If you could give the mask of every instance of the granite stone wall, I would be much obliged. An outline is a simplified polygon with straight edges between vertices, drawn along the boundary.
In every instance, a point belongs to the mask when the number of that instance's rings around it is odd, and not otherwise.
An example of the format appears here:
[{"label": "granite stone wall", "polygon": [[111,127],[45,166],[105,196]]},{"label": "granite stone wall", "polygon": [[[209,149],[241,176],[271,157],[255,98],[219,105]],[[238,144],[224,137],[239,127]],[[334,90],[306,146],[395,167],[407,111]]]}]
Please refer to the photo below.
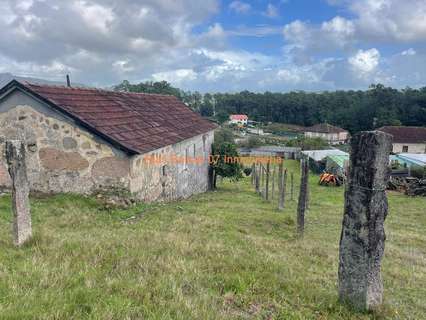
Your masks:
[{"label": "granite stone wall", "polygon": [[96,138],[87,132],[66,120],[61,120],[42,113],[29,106],[18,106],[0,114],[0,156],[0,185],[10,186],[10,179],[6,168],[4,154],[4,141],[8,139],[18,139],[24,141],[27,149],[27,159],[28,175],[31,189],[44,192],[60,192],[89,193],[101,187],[110,186],[125,188],[129,188],[130,166],[130,161],[128,157],[116,151],[110,146]]},{"label": "granite stone wall", "polygon": [[209,157],[214,137],[213,130],[211,132],[186,140],[172,146],[168,146],[164,148],[142,155],[132,157],[131,162],[131,169],[130,190],[142,200],[149,202],[161,200],[167,201],[185,198],[195,194],[207,191],[208,187],[208,175]]}]

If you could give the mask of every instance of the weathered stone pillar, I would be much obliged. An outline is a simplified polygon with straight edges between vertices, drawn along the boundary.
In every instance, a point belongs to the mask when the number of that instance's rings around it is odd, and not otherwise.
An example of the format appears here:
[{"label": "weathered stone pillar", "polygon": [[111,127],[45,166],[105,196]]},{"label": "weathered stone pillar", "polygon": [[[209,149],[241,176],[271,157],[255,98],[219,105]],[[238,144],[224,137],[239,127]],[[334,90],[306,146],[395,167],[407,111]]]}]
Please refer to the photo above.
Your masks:
[{"label": "weathered stone pillar", "polygon": [[279,166],[278,177],[278,194],[279,192],[278,199],[278,210],[283,210],[284,206],[284,195],[283,197],[284,189],[283,182],[284,166],[284,162],[282,161]]},{"label": "weathered stone pillar", "polygon": [[307,197],[309,169],[308,160],[303,158],[301,161],[301,179],[299,197],[298,201],[297,216],[297,229],[299,236],[303,236],[304,231],[305,219],[305,212],[307,208]]},{"label": "weathered stone pillar", "polygon": [[266,171],[266,175],[265,192],[265,200],[269,200],[269,188],[270,172],[270,161],[267,162]]},{"label": "weathered stone pillar", "polygon": [[348,182],[345,194],[345,208],[340,243],[339,268],[339,297],[341,301],[349,303],[358,310],[371,310],[378,306],[382,303],[383,288],[381,276],[381,262],[384,251],[384,243],[385,239],[384,224],[388,209],[387,197],[385,191],[389,176],[389,157],[392,147],[392,140],[390,135],[376,131],[362,132],[353,136],[351,143],[351,152]]},{"label": "weathered stone pillar", "polygon": [[25,145],[20,141],[16,140],[6,141],[6,158],[8,166],[8,170],[12,180],[12,199],[13,221],[13,232],[15,245],[19,246],[25,243],[32,236],[31,220],[29,198],[29,186],[27,176],[25,158]]}]

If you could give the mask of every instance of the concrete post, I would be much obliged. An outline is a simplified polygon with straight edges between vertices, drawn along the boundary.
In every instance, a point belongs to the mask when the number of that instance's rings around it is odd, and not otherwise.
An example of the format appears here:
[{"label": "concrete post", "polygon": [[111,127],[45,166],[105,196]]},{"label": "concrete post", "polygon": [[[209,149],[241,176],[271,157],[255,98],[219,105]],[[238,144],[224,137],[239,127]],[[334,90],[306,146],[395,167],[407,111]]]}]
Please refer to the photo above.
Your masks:
[{"label": "concrete post", "polygon": [[350,164],[347,187],[345,193],[345,206],[340,243],[339,260],[339,297],[341,301],[349,303],[358,310],[372,310],[382,304],[383,286],[381,276],[381,262],[384,251],[385,234],[384,223],[388,210],[388,205],[385,191],[389,177],[389,155],[392,149],[392,139],[390,135],[375,130],[354,135],[351,141],[351,149]]},{"label": "concrete post", "polygon": [[29,186],[27,177],[25,157],[25,145],[20,141],[16,140],[6,141],[6,160],[8,165],[8,169],[12,182],[12,199],[13,221],[13,231],[14,243],[16,246],[20,246],[30,239],[32,235],[30,208],[29,199]]}]

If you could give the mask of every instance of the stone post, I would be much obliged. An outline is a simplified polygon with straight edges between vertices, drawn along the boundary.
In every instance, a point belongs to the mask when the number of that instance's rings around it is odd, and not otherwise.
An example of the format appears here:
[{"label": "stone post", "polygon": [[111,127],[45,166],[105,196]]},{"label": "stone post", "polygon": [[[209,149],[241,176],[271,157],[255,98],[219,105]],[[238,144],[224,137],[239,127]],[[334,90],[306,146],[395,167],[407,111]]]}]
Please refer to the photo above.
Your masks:
[{"label": "stone post", "polygon": [[272,179],[271,196],[271,200],[275,199],[274,198],[275,188],[275,182],[276,178],[275,177],[276,173],[275,166],[273,166],[272,173]]},{"label": "stone post", "polygon": [[390,135],[377,131],[356,133],[351,140],[351,151],[348,181],[345,193],[345,206],[339,250],[339,296],[340,300],[347,303],[360,310],[372,310],[382,304],[383,286],[381,276],[381,262],[384,251],[385,234],[384,229],[384,223],[388,210],[388,205],[385,191],[389,177],[389,155],[392,149],[392,139]]},{"label": "stone post", "polygon": [[301,159],[301,179],[299,197],[298,201],[297,218],[297,229],[299,236],[303,236],[304,231],[305,217],[305,213],[307,206],[307,194],[308,182],[309,168],[307,159]]},{"label": "stone post", "polygon": [[282,161],[279,166],[278,173],[278,210],[282,210],[283,208],[282,200],[283,184],[283,168],[284,164]]},{"label": "stone post", "polygon": [[253,163],[251,167],[251,184],[254,185],[255,181],[255,172],[256,166],[255,168],[255,163]]},{"label": "stone post", "polygon": [[32,235],[30,208],[29,199],[29,185],[27,177],[25,157],[25,145],[20,141],[16,140],[6,141],[6,160],[8,165],[8,169],[12,182],[12,199],[13,221],[13,229],[14,243],[16,246],[20,246],[30,239]]},{"label": "stone post", "polygon": [[259,167],[261,168],[260,166],[256,165],[254,173],[255,173],[255,190],[258,195],[260,192],[260,186]]},{"label": "stone post", "polygon": [[268,160],[266,168],[266,174],[265,191],[265,200],[269,200],[269,189],[270,173],[270,163]]}]

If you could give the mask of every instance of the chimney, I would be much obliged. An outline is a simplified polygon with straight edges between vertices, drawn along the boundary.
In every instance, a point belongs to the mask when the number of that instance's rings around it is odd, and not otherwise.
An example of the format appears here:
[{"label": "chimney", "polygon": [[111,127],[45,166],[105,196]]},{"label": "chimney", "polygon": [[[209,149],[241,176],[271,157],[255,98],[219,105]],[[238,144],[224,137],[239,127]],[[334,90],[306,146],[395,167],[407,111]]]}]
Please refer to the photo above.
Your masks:
[{"label": "chimney", "polygon": [[66,75],[67,87],[71,87],[70,78],[68,74]]}]

